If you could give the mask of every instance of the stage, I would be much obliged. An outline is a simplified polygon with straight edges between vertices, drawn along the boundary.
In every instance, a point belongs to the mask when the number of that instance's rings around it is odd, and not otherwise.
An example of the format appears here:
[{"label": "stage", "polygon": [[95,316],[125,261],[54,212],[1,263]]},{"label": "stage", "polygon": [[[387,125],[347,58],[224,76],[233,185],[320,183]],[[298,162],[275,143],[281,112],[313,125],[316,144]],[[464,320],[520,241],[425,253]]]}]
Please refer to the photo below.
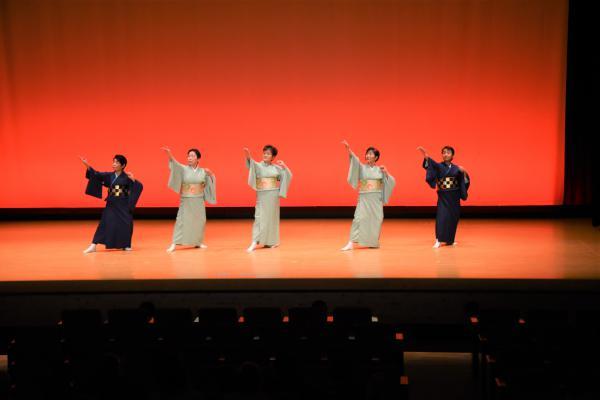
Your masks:
[{"label": "stage", "polygon": [[584,219],[462,219],[457,236],[458,245],[433,249],[434,219],[387,219],[384,223],[380,248],[340,252],[348,237],[351,220],[303,219],[281,221],[281,247],[258,250],[249,254],[245,250],[250,241],[252,220],[208,220],[205,241],[208,249],[181,248],[170,254],[165,251],[169,244],[174,220],[136,220],[132,251],[105,250],[100,245],[97,253],[83,254],[96,228],[97,221],[64,221],[4,222],[0,224],[0,290],[4,293],[148,292],[241,291],[317,291],[472,290],[597,290],[600,280],[600,232]]},{"label": "stage", "polygon": [[[582,66],[592,65],[591,42],[576,17],[574,1],[486,2],[408,2],[404,1],[286,2],[122,2],[88,3],[74,8],[71,1],[12,1],[0,10],[7,40],[0,43],[0,77],[8,82],[0,88],[0,159],[11,194],[0,198],[0,326],[35,321],[55,322],[63,309],[136,307],[145,300],[162,307],[255,306],[289,307],[323,299],[332,305],[367,305],[400,321],[411,319],[462,322],[465,303],[477,302],[488,307],[568,306],[572,309],[600,304],[600,231],[590,225],[597,208],[592,195],[596,176],[592,167],[594,112],[582,112],[592,80]],[[132,251],[102,251],[85,255],[81,252],[90,244],[105,202],[83,194],[86,183],[81,155],[99,171],[110,171],[115,152],[128,158],[126,169],[145,187],[136,209]],[[386,208],[380,248],[340,252],[348,240],[357,194],[348,184],[348,152],[340,142],[346,140],[360,160],[371,146],[381,151],[378,162],[396,178],[396,187]],[[201,168],[208,167],[216,175],[218,205],[207,207],[206,249],[182,249],[168,255],[179,196],[167,187],[170,173],[165,145],[179,162],[186,162],[190,148],[198,147]],[[281,199],[281,247],[248,253],[256,193],[249,187],[243,149],[247,147],[256,161],[268,142],[279,149],[276,161],[285,161],[294,175],[288,198]],[[426,185],[421,145],[438,161],[444,145],[457,150],[452,163],[469,171],[472,181],[458,230],[457,246],[433,249],[436,193]],[[489,162],[495,149],[501,149],[502,164]],[[40,175],[40,170],[60,172],[60,180]]]}]

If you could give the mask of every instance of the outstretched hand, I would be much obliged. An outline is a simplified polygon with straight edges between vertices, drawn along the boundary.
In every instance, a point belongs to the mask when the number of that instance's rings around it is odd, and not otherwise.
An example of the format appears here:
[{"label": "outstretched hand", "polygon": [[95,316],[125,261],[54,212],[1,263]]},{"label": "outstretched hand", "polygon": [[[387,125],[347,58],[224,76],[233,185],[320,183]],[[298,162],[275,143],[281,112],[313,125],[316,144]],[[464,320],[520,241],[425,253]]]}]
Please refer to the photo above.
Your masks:
[{"label": "outstretched hand", "polygon": [[160,148],[162,149],[161,150],[165,151],[168,155],[169,154],[171,153],[171,149],[167,146],[164,146]]},{"label": "outstretched hand", "polygon": [[244,147],[243,150],[247,159],[250,159],[251,157],[250,150],[246,147]]},{"label": "outstretched hand", "polygon": [[425,148],[421,146],[419,146],[418,145],[417,150],[421,152],[425,158],[428,158],[429,157],[427,152]]},{"label": "outstretched hand", "polygon": [[386,174],[388,174],[388,171],[386,167],[382,165],[382,166],[379,167],[382,172]]},{"label": "outstretched hand", "polygon": [[84,165],[89,168],[90,166],[87,159],[86,158],[82,156],[78,156]]},{"label": "outstretched hand", "polygon": [[354,155],[354,154],[350,147],[349,143],[345,140],[344,139],[341,143],[345,146],[347,151],[350,155]]}]

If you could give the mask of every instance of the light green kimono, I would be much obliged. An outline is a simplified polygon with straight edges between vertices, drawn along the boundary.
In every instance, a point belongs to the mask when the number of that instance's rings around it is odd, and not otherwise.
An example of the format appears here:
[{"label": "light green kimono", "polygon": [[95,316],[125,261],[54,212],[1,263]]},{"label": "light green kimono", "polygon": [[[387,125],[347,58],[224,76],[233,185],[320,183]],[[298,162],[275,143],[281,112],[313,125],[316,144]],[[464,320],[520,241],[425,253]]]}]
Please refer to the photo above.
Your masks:
[{"label": "light green kimono", "polygon": [[[358,202],[351,227],[350,240],[362,246],[379,248],[379,240],[383,218],[383,205],[388,203],[392,191],[395,185],[395,181],[393,177],[382,172],[378,166],[371,166],[361,163],[355,155],[350,154],[350,164],[348,176],[348,183],[355,189],[359,189],[359,195]],[[364,191],[360,190],[360,181],[365,181],[367,180],[378,180],[382,182],[382,188],[379,190],[374,190]]]},{"label": "light green kimono", "polygon": [[[180,245],[186,245],[199,246],[203,243],[206,223],[206,218],[205,201],[212,204],[216,204],[216,180],[214,176],[208,176],[203,168],[198,167],[195,169],[189,166],[181,164],[173,160],[169,160],[170,173],[168,187],[180,195],[180,202],[173,234],[173,239],[172,243]],[[182,184],[198,184],[204,183],[204,193],[186,194],[181,193]]]},{"label": "light green kimono", "polygon": [[[289,169],[266,163],[247,159],[245,164],[249,170],[248,181],[249,186],[256,191],[255,219],[252,230],[252,240],[266,246],[271,246],[279,244],[280,202],[278,197],[287,197],[292,174]],[[279,187],[271,189],[263,189],[257,188],[256,178],[276,178],[279,182]]]}]

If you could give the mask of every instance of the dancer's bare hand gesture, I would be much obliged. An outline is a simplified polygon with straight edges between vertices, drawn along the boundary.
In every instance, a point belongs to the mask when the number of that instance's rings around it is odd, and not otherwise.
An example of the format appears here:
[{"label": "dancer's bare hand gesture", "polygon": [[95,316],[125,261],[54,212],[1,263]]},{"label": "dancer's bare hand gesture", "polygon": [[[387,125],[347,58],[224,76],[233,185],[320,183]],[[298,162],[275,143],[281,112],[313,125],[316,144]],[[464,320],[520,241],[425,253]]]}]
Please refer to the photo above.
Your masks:
[{"label": "dancer's bare hand gesture", "polygon": [[344,139],[341,143],[345,146],[347,150],[350,155],[354,155],[354,154],[350,147],[349,143],[345,140]]},{"label": "dancer's bare hand gesture", "polygon": [[88,162],[88,160],[84,157],[82,156],[78,156],[82,162],[86,167],[86,168],[90,168],[91,167]]},{"label": "dancer's bare hand gesture", "polygon": [[424,158],[429,158],[429,156],[425,148],[421,146],[418,146],[417,149],[419,151],[422,153]]},{"label": "dancer's bare hand gesture", "polygon": [[287,169],[287,165],[281,160],[279,160],[275,163],[283,169]]},{"label": "dancer's bare hand gesture", "polygon": [[165,152],[169,157],[170,159],[175,161],[175,159],[173,155],[172,154],[171,150],[168,146],[164,146],[160,148],[162,149],[161,150],[165,151]]},{"label": "dancer's bare hand gesture", "polygon": [[125,171],[125,173],[128,177],[130,179],[135,182],[135,178],[133,173],[129,171]]},{"label": "dancer's bare hand gesture", "polygon": [[246,147],[244,147],[243,150],[245,154],[245,156],[247,159],[251,159],[251,155],[249,149]]}]

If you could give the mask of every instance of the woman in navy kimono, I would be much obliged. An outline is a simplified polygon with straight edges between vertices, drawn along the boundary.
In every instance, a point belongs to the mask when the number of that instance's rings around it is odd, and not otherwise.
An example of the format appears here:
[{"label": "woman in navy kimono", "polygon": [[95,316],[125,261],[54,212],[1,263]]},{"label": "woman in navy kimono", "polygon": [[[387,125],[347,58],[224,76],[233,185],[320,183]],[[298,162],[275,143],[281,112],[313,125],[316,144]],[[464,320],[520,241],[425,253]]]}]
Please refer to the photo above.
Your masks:
[{"label": "woman in navy kimono", "polygon": [[433,247],[438,248],[443,245],[455,245],[455,237],[460,215],[460,200],[467,200],[470,183],[470,177],[465,169],[452,163],[455,152],[453,148],[449,146],[445,146],[442,150],[443,163],[439,163],[430,158],[425,149],[421,147],[416,148],[424,155],[423,167],[426,171],[426,181],[432,189],[437,187],[438,197],[436,219],[436,241]]},{"label": "woman in navy kimono", "polygon": [[104,244],[107,249],[116,249],[131,250],[131,239],[133,231],[133,217],[132,213],[143,190],[143,185],[133,177],[133,173],[123,171],[128,162],[125,156],[118,154],[114,156],[112,166],[114,172],[98,172],[91,167],[85,158],[79,157],[87,168],[86,175],[88,182],[85,193],[93,197],[102,198],[102,187],[108,187],[108,194],[105,200],[106,205],[91,244],[83,253],[96,252],[96,244]]}]

